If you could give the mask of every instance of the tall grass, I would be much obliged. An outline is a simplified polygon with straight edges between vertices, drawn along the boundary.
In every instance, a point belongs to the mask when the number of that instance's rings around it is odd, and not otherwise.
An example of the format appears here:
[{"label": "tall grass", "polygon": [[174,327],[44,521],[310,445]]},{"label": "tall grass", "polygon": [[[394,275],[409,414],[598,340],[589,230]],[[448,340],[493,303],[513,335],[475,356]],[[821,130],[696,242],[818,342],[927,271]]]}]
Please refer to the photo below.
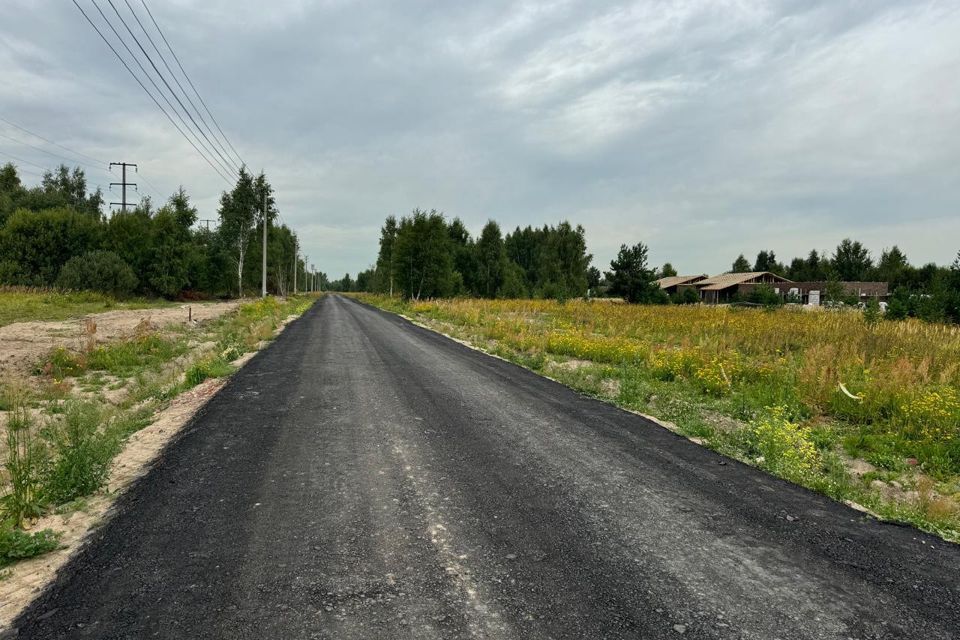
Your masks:
[{"label": "tall grass", "polygon": [[48,460],[48,453],[43,441],[37,437],[34,420],[30,413],[26,391],[19,387],[8,387],[4,392],[10,409],[5,424],[6,457],[4,464],[6,492],[0,497],[0,511],[4,520],[20,527],[25,519],[37,517],[43,512],[43,476]]}]

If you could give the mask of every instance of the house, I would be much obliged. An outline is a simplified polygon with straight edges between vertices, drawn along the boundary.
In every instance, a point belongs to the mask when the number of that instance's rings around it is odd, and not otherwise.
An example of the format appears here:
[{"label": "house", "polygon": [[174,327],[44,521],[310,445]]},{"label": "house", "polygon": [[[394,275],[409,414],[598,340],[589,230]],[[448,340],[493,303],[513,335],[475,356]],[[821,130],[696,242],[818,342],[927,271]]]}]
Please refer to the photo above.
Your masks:
[{"label": "house", "polygon": [[666,293],[672,295],[678,292],[678,288],[693,285],[707,278],[706,274],[700,275],[676,276],[669,276],[658,279],[656,282]]},{"label": "house", "polygon": [[790,280],[770,272],[744,272],[742,273],[725,273],[700,280],[692,284],[699,290],[701,301],[712,304],[730,302],[759,285],[766,285],[771,287],[776,293],[787,296],[786,285],[792,284]]}]

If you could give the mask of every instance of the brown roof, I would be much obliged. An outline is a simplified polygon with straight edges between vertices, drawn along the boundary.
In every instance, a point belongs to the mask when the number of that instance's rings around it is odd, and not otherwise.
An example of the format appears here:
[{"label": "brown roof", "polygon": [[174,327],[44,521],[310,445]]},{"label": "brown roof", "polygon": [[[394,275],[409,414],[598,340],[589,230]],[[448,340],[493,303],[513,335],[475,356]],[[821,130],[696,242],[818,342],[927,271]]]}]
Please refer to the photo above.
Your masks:
[{"label": "brown roof", "polygon": [[779,282],[790,282],[789,280],[770,272],[745,272],[743,273],[725,273],[707,278],[696,283],[700,289],[708,291],[725,289],[729,287],[749,282],[764,276],[770,276]]},{"label": "brown roof", "polygon": [[659,286],[664,289],[684,284],[701,281],[707,277],[704,273],[700,275],[674,276],[664,277],[657,280],[656,281]]}]

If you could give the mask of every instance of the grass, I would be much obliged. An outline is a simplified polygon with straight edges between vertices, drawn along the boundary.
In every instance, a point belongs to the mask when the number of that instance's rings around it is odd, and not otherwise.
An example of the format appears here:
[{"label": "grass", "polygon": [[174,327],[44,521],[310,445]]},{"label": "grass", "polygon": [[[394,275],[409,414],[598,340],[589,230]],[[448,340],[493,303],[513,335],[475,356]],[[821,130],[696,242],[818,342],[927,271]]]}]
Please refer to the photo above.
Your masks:
[{"label": "grass", "polygon": [[0,326],[18,322],[63,320],[89,314],[121,309],[138,309],[170,306],[174,304],[168,301],[138,298],[123,300],[119,300],[108,295],[94,292],[64,292],[6,288],[0,291]]},{"label": "grass", "polygon": [[[868,323],[857,313],[782,309],[773,311],[700,306],[637,306],[598,301],[452,300],[409,303],[381,296],[361,296],[366,301],[406,315],[589,394],[676,424],[678,431],[724,453],[841,500],[858,501],[886,517],[906,521],[960,542],[960,328],[909,321]],[[848,472],[844,459],[861,458],[890,474],[881,481],[890,492],[880,490]],[[905,487],[893,493],[893,480]]]},{"label": "grass", "polygon": [[[243,304],[236,311],[191,330],[193,334],[139,328],[132,337],[97,346],[91,341],[79,352],[56,348],[37,368],[32,391],[21,385],[0,385],[0,409],[9,412],[3,430],[6,440],[4,468],[0,478],[0,565],[56,548],[57,538],[48,532],[29,534],[22,529],[26,521],[49,513],[84,507],[86,498],[100,491],[107,482],[111,462],[130,435],[152,423],[157,410],[180,393],[208,379],[229,376],[235,368],[230,361],[272,339],[276,328],[286,317],[304,312],[316,298],[301,296],[282,301],[270,298]],[[127,389],[126,396],[116,404],[107,403],[100,394],[106,386]],[[191,354],[189,344],[214,343],[214,351]]]}]

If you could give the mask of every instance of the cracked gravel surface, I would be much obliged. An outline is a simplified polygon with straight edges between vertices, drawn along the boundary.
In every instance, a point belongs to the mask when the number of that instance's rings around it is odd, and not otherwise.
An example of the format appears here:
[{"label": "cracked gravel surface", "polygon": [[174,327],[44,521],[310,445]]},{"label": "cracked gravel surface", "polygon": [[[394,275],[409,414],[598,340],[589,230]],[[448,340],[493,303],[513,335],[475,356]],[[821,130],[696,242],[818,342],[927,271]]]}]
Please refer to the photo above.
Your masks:
[{"label": "cracked gravel surface", "polygon": [[960,628],[960,548],[907,527],[879,523],[849,508],[706,450],[654,424],[380,311],[338,296],[327,296],[242,369],[166,450],[150,473],[120,500],[115,515],[15,624],[21,638],[726,638],[785,639],[954,638]]}]

